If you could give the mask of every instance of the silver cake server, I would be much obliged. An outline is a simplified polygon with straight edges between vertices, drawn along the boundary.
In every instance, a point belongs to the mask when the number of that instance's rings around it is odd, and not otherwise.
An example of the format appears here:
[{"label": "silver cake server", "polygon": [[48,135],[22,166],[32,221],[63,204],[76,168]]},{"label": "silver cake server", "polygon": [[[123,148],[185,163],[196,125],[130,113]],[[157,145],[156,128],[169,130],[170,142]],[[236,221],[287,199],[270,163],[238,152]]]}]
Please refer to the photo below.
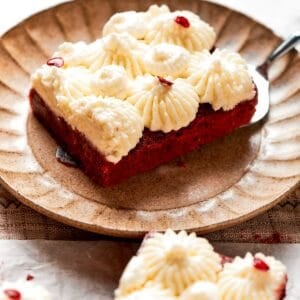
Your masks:
[{"label": "silver cake server", "polygon": [[248,67],[250,73],[257,88],[258,94],[258,102],[256,106],[256,111],[252,117],[250,121],[246,126],[251,125],[260,121],[265,118],[268,114],[270,107],[270,101],[269,86],[270,84],[268,78],[268,69],[272,62],[281,56],[285,54],[291,50],[300,40],[300,33],[298,33],[291,36],[291,37],[284,41],[269,55],[264,63],[257,67],[249,64]]}]

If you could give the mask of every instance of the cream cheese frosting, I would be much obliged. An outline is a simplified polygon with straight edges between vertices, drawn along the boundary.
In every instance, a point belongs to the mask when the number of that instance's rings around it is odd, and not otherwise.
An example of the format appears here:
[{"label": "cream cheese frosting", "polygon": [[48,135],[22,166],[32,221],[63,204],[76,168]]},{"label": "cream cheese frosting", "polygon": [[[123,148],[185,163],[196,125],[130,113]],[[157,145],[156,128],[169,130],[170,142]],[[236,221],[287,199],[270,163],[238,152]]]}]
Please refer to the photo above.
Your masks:
[{"label": "cream cheese frosting", "polygon": [[143,43],[140,43],[130,35],[126,33],[113,33],[102,38],[102,51],[96,61],[95,59],[91,65],[90,64],[90,69],[94,72],[98,70],[102,67],[108,65],[118,65],[123,67],[131,78],[134,78],[139,75],[143,75],[143,66],[141,60],[141,54],[144,49]]},{"label": "cream cheese frosting", "polygon": [[176,300],[176,299],[169,290],[165,289],[164,289],[159,285],[152,284],[150,283],[141,289],[134,292],[130,294],[123,296],[118,296],[114,299],[117,300]]},{"label": "cream cheese frosting", "polygon": [[154,21],[152,20],[157,17],[165,14],[170,13],[170,10],[168,6],[166,5],[161,5],[153,4],[155,5],[151,5],[146,12],[145,16],[146,16],[148,22]]},{"label": "cream cheese frosting", "polygon": [[[137,110],[130,104],[114,97],[107,97],[114,94],[123,93],[115,88],[109,88],[110,94],[105,93],[105,87],[101,88],[101,82],[99,85],[99,77],[80,67],[64,69],[47,66],[45,65],[32,76],[32,82],[33,86],[51,108],[57,115],[62,117],[74,128],[84,133],[90,141],[106,158],[109,162],[116,163],[132,149],[135,147],[141,137],[144,128],[143,121]],[[105,97],[101,96],[102,92],[106,94]]]},{"label": "cream cheese frosting", "polygon": [[53,55],[53,57],[62,57],[64,61],[64,68],[73,67],[82,67],[89,68],[95,60],[97,60],[102,52],[102,40],[101,39],[89,44],[82,42],[73,43],[67,42],[64,43],[59,46],[57,51]]},{"label": "cream cheese frosting", "polygon": [[226,50],[222,50],[216,49],[212,54],[208,51],[204,51],[197,53],[192,61],[190,68],[191,75],[189,78],[189,82],[194,86],[200,98],[200,103],[210,103],[215,110],[221,109],[228,110],[233,109],[236,105],[242,101],[252,99],[255,95],[255,88],[248,70],[246,62],[238,53],[230,52]]},{"label": "cream cheese frosting", "polygon": [[187,75],[187,70],[189,66],[189,62],[190,56],[188,52],[183,48],[172,44],[163,43],[149,48],[148,49],[143,60],[145,68],[146,73],[149,73],[153,75],[160,76],[184,77]]},{"label": "cream cheese frosting", "polygon": [[104,98],[92,96],[81,98],[76,101],[72,102],[59,103],[63,105],[69,106],[70,114],[67,118],[69,124],[81,132],[85,132],[88,138],[99,150],[106,158],[109,162],[116,163],[122,159],[122,157],[127,155],[129,151],[135,147],[142,135],[143,129],[144,128],[142,119],[135,108],[126,102],[116,98]]},{"label": "cream cheese frosting", "polygon": [[[166,133],[186,127],[195,119],[200,103],[210,103],[215,110],[221,109],[230,110],[242,101],[253,98],[255,90],[245,62],[238,54],[217,49],[212,55],[205,49],[210,49],[215,41],[215,34],[212,28],[192,12],[184,11],[171,12],[167,5],[152,5],[146,12],[137,12],[133,11],[118,13],[111,17],[103,29],[104,37],[90,44],[84,42],[72,43],[63,43],[54,54],[52,59],[58,62],[43,66],[32,75],[32,86],[40,95],[52,111],[62,118],[70,118],[78,101],[85,102],[89,99],[98,99],[101,103],[105,100],[126,104],[121,105],[118,112],[111,112],[115,117],[119,116],[121,124],[104,127],[114,133],[103,138],[95,132],[102,121],[96,122],[100,117],[94,118],[95,129],[90,122],[88,127],[83,126],[84,113],[75,112],[77,119],[73,118],[72,126],[79,129],[74,120],[81,120],[81,129],[87,138],[96,138],[101,140],[90,140],[110,161],[116,163],[138,144],[143,126],[153,131],[161,131]],[[126,123],[121,111],[126,114],[128,108],[131,120]],[[89,115],[93,115],[92,109],[102,111],[99,107],[91,105]],[[137,126],[136,131],[130,132],[128,125]],[[113,147],[120,147],[121,150],[113,154]],[[122,135],[128,137],[130,142],[126,143]],[[101,106],[105,115],[108,107]],[[117,106],[112,105],[116,111]]]},{"label": "cream cheese frosting", "polygon": [[170,12],[168,6],[164,5],[159,6],[157,5],[151,5],[147,11],[145,12],[128,11],[115,13],[110,18],[104,26],[102,32],[103,36],[106,36],[112,33],[127,33],[131,35],[136,39],[143,40],[148,30],[148,24],[153,21],[153,19],[157,17]]},{"label": "cream cheese frosting", "polygon": [[119,288],[115,291],[115,295],[118,296],[123,296],[131,293],[137,290],[139,290],[143,288],[143,287],[146,283],[148,279],[147,271],[144,266],[145,265],[144,260],[142,257],[138,256],[134,256],[127,265],[120,279],[119,286]]},{"label": "cream cheese frosting", "polygon": [[[219,275],[218,285],[220,290],[220,300],[243,300],[254,299],[275,300],[279,300],[279,288],[285,284],[286,278],[286,269],[284,265],[272,257],[262,255],[264,254],[259,253],[254,256],[248,252],[244,258],[238,257],[235,258],[232,263],[226,263],[223,270]],[[258,259],[263,268],[255,267],[255,260]]]},{"label": "cream cheese frosting", "polygon": [[207,281],[198,281],[192,285],[183,292],[179,298],[179,300],[219,300],[219,292],[217,284]]},{"label": "cream cheese frosting", "polygon": [[173,81],[148,75],[146,76],[140,77],[135,81],[132,94],[126,101],[130,103],[136,107],[143,119],[144,125],[152,131],[156,131],[160,130],[167,133],[173,130],[177,130],[188,125],[195,117],[198,110],[198,97],[196,92],[190,84],[180,78]]},{"label": "cream cheese frosting", "polygon": [[238,257],[225,263],[221,263],[221,255],[215,252],[207,240],[197,237],[194,233],[188,234],[184,231],[177,233],[169,229],[164,233],[148,233],[136,255],[132,258],[121,276],[119,286],[115,293],[116,300],[150,299],[205,300],[280,300],[287,281],[286,270],[285,266],[274,258],[260,253],[253,256],[249,252],[244,258]]},{"label": "cream cheese frosting", "polygon": [[216,35],[213,28],[207,23],[200,19],[200,17],[193,13],[188,11],[174,11],[176,12],[165,13],[155,18],[150,23],[145,38],[145,43],[150,44],[171,43],[183,47],[192,52],[206,49],[210,50],[213,46],[216,39]]},{"label": "cream cheese frosting", "polygon": [[63,114],[58,110],[58,105],[60,101],[67,101],[71,102],[82,97],[88,96],[94,93],[93,88],[91,84],[92,75],[86,68],[80,67],[72,67],[64,69],[62,68],[53,67],[46,65],[44,65],[34,73],[31,78],[33,88],[40,94],[48,106],[52,108],[56,114],[60,116]]},{"label": "cream cheese frosting", "polygon": [[115,97],[120,99],[124,99],[128,97],[131,93],[131,87],[130,80],[125,70],[122,66],[114,65],[108,65],[99,69],[91,79],[91,85],[97,95],[112,97]]},{"label": "cream cheese frosting", "polygon": [[106,36],[112,33],[127,33],[131,35],[137,39],[143,39],[147,31],[147,26],[145,21],[144,23],[145,17],[145,13],[139,13],[135,11],[127,11],[125,12],[117,13],[111,16],[111,17],[108,21],[104,26],[103,31],[103,36]]},{"label": "cream cheese frosting", "polygon": [[22,280],[15,282],[6,282],[1,283],[0,288],[0,300],[10,300],[14,299],[31,300],[49,300],[53,299],[50,294],[44,287],[37,285],[31,281],[27,281]]},{"label": "cream cheese frosting", "polygon": [[175,296],[179,296],[185,289],[195,282],[199,280],[217,281],[217,275],[221,270],[221,260],[219,255],[215,253],[212,246],[205,239],[199,238],[194,234],[189,235],[183,231],[177,234],[169,229],[165,234],[155,233],[144,241],[138,255],[144,259],[144,267],[147,271],[148,279],[162,285],[162,287],[171,290]]}]

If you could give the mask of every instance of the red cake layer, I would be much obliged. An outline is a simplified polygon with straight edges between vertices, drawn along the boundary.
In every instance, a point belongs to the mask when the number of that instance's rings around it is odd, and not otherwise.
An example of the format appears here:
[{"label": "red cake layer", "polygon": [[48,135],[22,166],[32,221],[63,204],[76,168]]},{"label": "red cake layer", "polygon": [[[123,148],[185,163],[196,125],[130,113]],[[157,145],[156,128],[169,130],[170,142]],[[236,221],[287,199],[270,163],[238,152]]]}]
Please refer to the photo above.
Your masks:
[{"label": "red cake layer", "polygon": [[105,187],[114,185],[119,183],[134,175],[148,171],[168,162],[198,148],[200,146],[211,142],[216,139],[226,135],[242,125],[249,123],[250,120],[255,111],[255,106],[257,102],[257,97],[251,100],[245,101],[237,105],[233,110],[227,111],[220,110],[214,111],[209,104],[200,104],[196,118],[188,127],[168,133],[158,132],[152,132],[147,129],[144,130],[142,138],[138,144],[129,154],[116,164],[107,161],[103,155],[89,142],[83,134],[74,129],[61,118],[56,116],[37,93],[34,89],[30,94],[30,99],[33,112],[37,119],[45,126],[60,145],[72,156],[79,162],[80,166],[85,173],[96,182]]}]

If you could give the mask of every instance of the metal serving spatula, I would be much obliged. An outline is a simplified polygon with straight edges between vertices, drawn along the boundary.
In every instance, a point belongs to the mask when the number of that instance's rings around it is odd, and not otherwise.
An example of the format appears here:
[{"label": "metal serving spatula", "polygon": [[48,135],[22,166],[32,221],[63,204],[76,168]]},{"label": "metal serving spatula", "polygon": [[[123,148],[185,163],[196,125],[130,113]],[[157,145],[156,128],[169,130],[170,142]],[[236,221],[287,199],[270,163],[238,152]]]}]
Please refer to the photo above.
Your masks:
[{"label": "metal serving spatula", "polygon": [[257,87],[258,93],[258,102],[256,106],[256,111],[250,121],[246,126],[251,125],[258,122],[267,116],[270,106],[269,84],[268,75],[268,69],[272,62],[279,57],[285,54],[293,48],[300,40],[300,33],[297,33],[281,43],[273,52],[269,55],[264,63],[257,67],[252,65],[248,65],[249,70],[254,81]]}]

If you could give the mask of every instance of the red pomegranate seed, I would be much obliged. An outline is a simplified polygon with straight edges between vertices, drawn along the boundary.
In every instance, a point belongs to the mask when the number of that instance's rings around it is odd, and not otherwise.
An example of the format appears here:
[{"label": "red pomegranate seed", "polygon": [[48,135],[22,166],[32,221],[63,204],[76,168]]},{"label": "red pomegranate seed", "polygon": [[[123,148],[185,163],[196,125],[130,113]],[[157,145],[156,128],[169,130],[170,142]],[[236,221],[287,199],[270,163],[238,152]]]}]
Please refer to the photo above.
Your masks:
[{"label": "red pomegranate seed", "polygon": [[28,274],[26,278],[27,281],[32,281],[34,278],[34,276],[30,274]]},{"label": "red pomegranate seed", "polygon": [[60,68],[64,66],[64,59],[61,57],[56,57],[52,58],[47,61],[47,65],[52,66],[54,66]]},{"label": "red pomegranate seed", "polygon": [[165,79],[165,78],[158,76],[159,81],[162,85],[167,86],[172,86],[173,84],[174,83],[170,81]]},{"label": "red pomegranate seed", "polygon": [[268,264],[261,259],[259,258],[254,258],[253,264],[255,268],[261,271],[268,271],[270,268]]},{"label": "red pomegranate seed", "polygon": [[21,298],[21,294],[18,290],[12,289],[7,289],[3,291],[6,296],[11,300],[20,300]]},{"label": "red pomegranate seed", "polygon": [[186,17],[182,16],[178,16],[175,18],[175,22],[185,28],[186,28],[190,27],[190,23],[188,19]]}]

